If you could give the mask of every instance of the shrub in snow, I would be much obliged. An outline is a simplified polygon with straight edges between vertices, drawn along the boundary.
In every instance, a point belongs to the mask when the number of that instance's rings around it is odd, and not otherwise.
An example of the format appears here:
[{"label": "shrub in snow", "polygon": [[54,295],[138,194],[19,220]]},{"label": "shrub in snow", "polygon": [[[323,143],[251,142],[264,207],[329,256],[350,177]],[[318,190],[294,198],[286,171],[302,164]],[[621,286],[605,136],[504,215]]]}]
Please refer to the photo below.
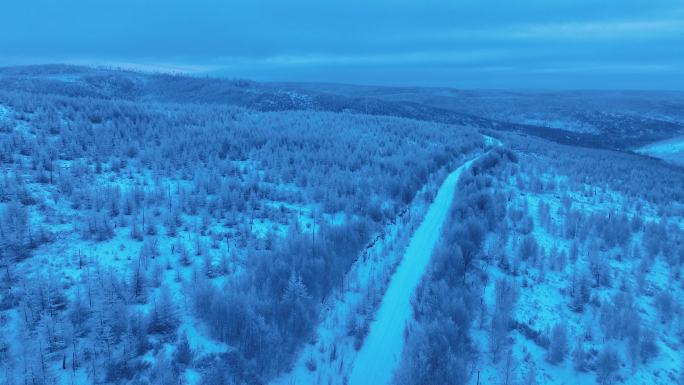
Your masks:
[{"label": "shrub in snow", "polygon": [[517,303],[519,290],[512,281],[502,278],[497,281],[495,287],[495,305],[490,328],[490,346],[492,353],[495,362],[498,361],[499,355],[506,343],[508,333],[511,329],[513,325],[513,315],[516,303]]},{"label": "shrub in snow", "polygon": [[317,367],[317,363],[316,363],[315,359],[311,358],[306,361],[305,365],[309,371],[313,372],[316,371]]},{"label": "shrub in snow", "polygon": [[406,365],[400,365],[395,375],[395,383],[403,385],[436,384],[464,384],[468,379],[466,365],[470,352],[467,346],[455,343],[458,339],[458,335],[462,333],[457,325],[448,319],[440,319],[428,323],[426,330],[422,325],[418,325],[409,336],[404,349],[412,354],[412,360],[405,361]]},{"label": "shrub in snow", "polygon": [[640,355],[642,362],[646,363],[657,356],[659,352],[657,341],[656,342],[657,337],[655,333],[652,328],[645,328],[643,332],[641,337],[640,350]]},{"label": "shrub in snow", "polygon": [[190,365],[194,358],[195,353],[191,347],[188,340],[187,333],[183,332],[180,337],[176,346],[176,351],[174,352],[173,359],[174,364],[178,366],[181,369],[186,367]]},{"label": "shrub in snow", "polygon": [[563,362],[568,348],[568,340],[567,331],[566,327],[564,323],[558,323],[552,328],[549,339],[549,345],[547,355],[547,360],[552,363],[557,364]]},{"label": "shrub in snow", "polygon": [[585,372],[587,369],[587,353],[584,348],[581,340],[578,340],[576,345],[572,353],[572,359],[573,367],[576,371],[581,372]]},{"label": "shrub in snow", "polygon": [[677,303],[672,296],[670,290],[663,290],[658,293],[655,299],[655,305],[659,312],[660,318],[663,323],[669,323],[672,319],[677,307]]},{"label": "shrub in snow", "polygon": [[151,333],[169,335],[174,334],[179,324],[178,308],[170,293],[168,288],[166,286],[162,286],[157,296],[153,302],[151,311],[149,317],[148,331]]},{"label": "shrub in snow", "polygon": [[615,383],[620,363],[619,357],[616,349],[608,343],[598,355],[596,365],[596,374],[597,382],[602,385],[611,385]]},{"label": "shrub in snow", "polygon": [[535,239],[532,235],[527,235],[523,240],[520,246],[519,252],[519,256],[522,260],[526,260],[530,259],[534,260],[538,257],[539,248],[537,243]]},{"label": "shrub in snow", "polygon": [[5,205],[0,212],[0,246],[2,250],[0,252],[2,258],[7,258],[11,260],[20,260],[30,256],[31,250],[35,245],[34,240],[35,234],[32,234],[30,224],[29,210],[24,205],[17,201],[13,201]]}]

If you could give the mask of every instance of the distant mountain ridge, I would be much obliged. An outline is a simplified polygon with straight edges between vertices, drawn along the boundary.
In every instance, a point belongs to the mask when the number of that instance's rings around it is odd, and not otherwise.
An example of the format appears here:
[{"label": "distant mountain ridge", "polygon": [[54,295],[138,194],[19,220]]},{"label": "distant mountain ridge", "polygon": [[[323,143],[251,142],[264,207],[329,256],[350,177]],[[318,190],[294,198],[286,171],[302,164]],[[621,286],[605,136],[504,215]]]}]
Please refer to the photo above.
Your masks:
[{"label": "distant mountain ridge", "polygon": [[395,116],[486,129],[515,131],[549,139],[565,144],[626,150],[630,150],[649,143],[667,139],[684,133],[684,92],[630,91],[481,91],[444,88],[358,86],[321,83],[267,83],[238,79],[200,77],[177,74],[145,73],[126,70],[55,64],[0,68],[0,89],[7,91],[57,94],[74,97],[137,100],[188,103],[233,105],[261,111],[310,110]]}]

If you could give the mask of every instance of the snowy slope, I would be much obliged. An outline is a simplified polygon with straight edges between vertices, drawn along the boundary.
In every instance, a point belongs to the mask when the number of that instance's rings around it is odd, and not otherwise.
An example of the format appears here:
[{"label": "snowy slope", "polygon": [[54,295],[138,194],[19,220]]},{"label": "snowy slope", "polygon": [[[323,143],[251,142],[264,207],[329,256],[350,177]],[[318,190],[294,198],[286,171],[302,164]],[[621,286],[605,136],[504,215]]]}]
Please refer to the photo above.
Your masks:
[{"label": "snowy slope", "polygon": [[[453,190],[458,179],[460,168],[456,172],[444,169],[438,173],[420,190],[404,215],[387,224],[378,238],[365,250],[346,275],[344,285],[325,301],[322,318],[312,339],[304,346],[291,370],[272,381],[272,385],[309,384],[349,384],[349,376],[360,348],[366,338],[375,314],[380,307],[385,293],[399,265],[413,243],[414,255],[418,242],[414,241],[417,229],[429,227],[427,223],[432,222],[433,231],[440,232],[434,227],[435,217],[441,209],[448,210],[450,203],[443,202],[450,199],[443,191]],[[485,149],[500,144],[498,140],[485,136]],[[429,211],[431,218],[423,225]],[[418,254],[418,258],[430,255],[428,250],[424,256]],[[400,349],[395,356],[402,355]]]},{"label": "snowy slope", "polygon": [[680,136],[671,139],[649,144],[636,150],[637,153],[643,154],[662,159],[670,163],[680,165],[684,165],[684,136]]},{"label": "snowy slope", "polygon": [[411,297],[428,265],[432,251],[440,236],[442,227],[452,202],[456,185],[463,170],[470,166],[473,160],[470,160],[449,175],[440,188],[436,197],[419,228],[415,232],[403,259],[394,274],[374,320],[371,325],[369,334],[366,338],[354,362],[349,383],[353,385],[362,384],[388,384],[401,355],[404,342],[403,334],[406,322],[412,318]]},{"label": "snowy slope", "polygon": [[[528,167],[533,161],[528,158],[522,173],[526,179],[534,177],[553,182],[547,190],[533,191],[529,182],[507,181],[511,196],[508,208],[523,207],[533,221],[530,234],[539,246],[539,256],[535,263],[519,257],[520,244],[526,235],[511,224],[507,247],[501,248],[499,234],[492,234],[484,255],[499,255],[502,262],[488,264],[487,273],[489,280],[484,292],[484,302],[490,314],[495,305],[495,284],[499,279],[508,278],[518,283],[519,296],[515,305],[515,324],[510,333],[511,360],[491,361],[491,338],[486,320],[472,330],[471,335],[481,354],[468,383],[472,385],[504,383],[508,365],[514,383],[561,384],[587,384],[608,383],[599,376],[600,364],[597,358],[607,345],[616,348],[620,364],[612,375],[622,384],[673,384],[681,373],[681,323],[664,320],[658,307],[658,296],[665,292],[670,293],[677,303],[674,307],[680,310],[681,284],[676,272],[662,258],[675,253],[671,251],[660,256],[634,257],[634,250],[638,248],[638,255],[648,255],[647,249],[640,249],[645,245],[642,225],[629,229],[629,239],[624,246],[591,246],[591,242],[603,242],[600,234],[593,230],[586,239],[563,237],[561,229],[565,226],[570,208],[586,216],[614,216],[618,213],[650,223],[668,222],[674,238],[683,221],[674,214],[658,213],[655,206],[643,199],[603,187],[570,183],[558,169],[541,176]],[[645,348],[631,346],[628,340],[606,336],[607,315],[615,311],[612,307],[625,292],[631,296],[638,318],[635,322],[641,329],[652,332],[656,353],[648,357]],[[592,271],[592,255],[599,255],[605,263],[610,284],[590,285],[591,300],[580,312],[568,306],[574,274]],[[554,326],[561,324],[568,329],[567,347],[563,361],[553,363],[548,360],[549,349],[543,342]],[[575,354],[578,347],[587,353],[586,368],[578,370]],[[541,218],[542,204],[550,208],[546,224]],[[572,243],[578,244],[577,256],[572,257]],[[614,219],[610,226],[619,221]]]}]

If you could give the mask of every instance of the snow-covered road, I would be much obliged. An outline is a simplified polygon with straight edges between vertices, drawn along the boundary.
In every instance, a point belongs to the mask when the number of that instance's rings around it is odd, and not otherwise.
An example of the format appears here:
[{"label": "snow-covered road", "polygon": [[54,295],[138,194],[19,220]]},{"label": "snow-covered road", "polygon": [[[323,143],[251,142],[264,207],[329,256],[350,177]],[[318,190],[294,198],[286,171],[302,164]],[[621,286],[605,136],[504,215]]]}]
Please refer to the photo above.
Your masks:
[{"label": "snow-covered road", "polygon": [[462,171],[469,167],[474,160],[470,160],[449,175],[443,183],[422,222],[412,237],[404,256],[390,282],[374,320],[371,324],[369,333],[355,359],[349,380],[349,385],[388,385],[402,353],[404,342],[403,335],[406,323],[413,317],[410,300],[428,265],[433,249],[440,237],[441,230],[454,197],[455,188]]}]

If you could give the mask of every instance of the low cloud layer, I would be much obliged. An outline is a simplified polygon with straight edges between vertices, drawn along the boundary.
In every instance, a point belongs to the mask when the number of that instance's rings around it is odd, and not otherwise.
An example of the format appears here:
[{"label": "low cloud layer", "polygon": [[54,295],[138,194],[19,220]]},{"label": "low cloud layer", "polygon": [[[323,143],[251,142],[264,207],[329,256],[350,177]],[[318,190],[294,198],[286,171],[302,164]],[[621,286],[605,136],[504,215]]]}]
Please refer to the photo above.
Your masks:
[{"label": "low cloud layer", "polygon": [[368,1],[352,0],[336,2],[305,0],[286,1],[146,0],[7,0],[0,15],[0,64],[59,62],[120,65],[144,69],[183,71],[262,80],[319,81],[378,84],[449,86],[471,88],[619,88],[684,89],[684,8],[679,1],[615,1],[561,0],[506,2],[488,0]]}]

